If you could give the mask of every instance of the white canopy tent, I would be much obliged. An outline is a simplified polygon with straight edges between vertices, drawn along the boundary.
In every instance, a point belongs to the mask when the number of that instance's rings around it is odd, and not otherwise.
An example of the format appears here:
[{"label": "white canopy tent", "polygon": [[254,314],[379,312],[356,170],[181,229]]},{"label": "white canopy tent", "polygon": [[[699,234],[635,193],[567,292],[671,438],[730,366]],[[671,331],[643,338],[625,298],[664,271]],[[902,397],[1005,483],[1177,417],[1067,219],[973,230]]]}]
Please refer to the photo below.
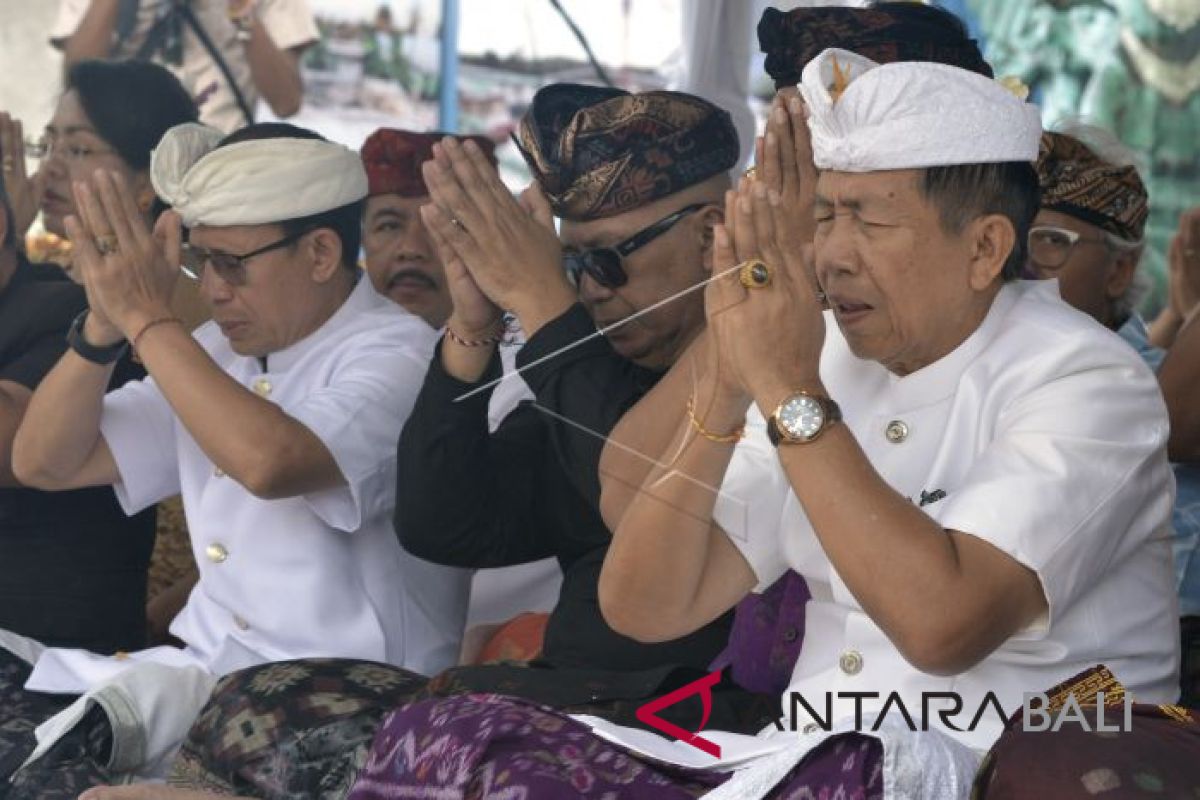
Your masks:
[{"label": "white canopy tent", "polygon": [[766,0],[683,0],[682,71],[672,88],[701,96],[726,109],[733,115],[742,146],[742,158],[736,168],[740,171],[753,156],[753,142],[759,126],[750,102],[752,83],[751,67],[758,52],[756,25],[764,9],[771,7],[787,10],[802,6],[866,6],[863,0],[781,0],[777,2]]}]

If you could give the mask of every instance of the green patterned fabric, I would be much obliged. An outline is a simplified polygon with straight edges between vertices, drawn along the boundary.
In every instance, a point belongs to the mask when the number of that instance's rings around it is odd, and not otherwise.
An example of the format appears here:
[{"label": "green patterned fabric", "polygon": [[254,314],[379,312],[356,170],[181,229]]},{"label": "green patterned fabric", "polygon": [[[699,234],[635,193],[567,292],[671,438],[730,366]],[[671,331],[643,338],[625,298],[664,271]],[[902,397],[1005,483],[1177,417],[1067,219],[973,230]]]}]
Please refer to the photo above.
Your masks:
[{"label": "green patterned fabric", "polygon": [[1044,124],[1051,129],[1066,119],[1080,118],[1109,130],[1144,159],[1140,171],[1150,191],[1150,212],[1146,232],[1148,246],[1142,267],[1155,284],[1143,310],[1151,316],[1165,303],[1166,250],[1182,213],[1200,201],[1200,52],[1200,5],[1193,0],[1040,0],[967,0],[968,7],[977,15],[987,40],[986,54],[997,75],[1016,75],[1039,92]]}]

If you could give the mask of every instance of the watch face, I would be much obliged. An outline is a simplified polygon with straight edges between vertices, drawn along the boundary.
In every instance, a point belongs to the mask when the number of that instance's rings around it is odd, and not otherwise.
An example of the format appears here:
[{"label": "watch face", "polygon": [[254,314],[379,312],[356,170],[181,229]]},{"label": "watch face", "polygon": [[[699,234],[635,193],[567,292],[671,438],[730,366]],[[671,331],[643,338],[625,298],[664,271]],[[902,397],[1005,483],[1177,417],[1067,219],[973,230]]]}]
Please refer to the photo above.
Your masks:
[{"label": "watch face", "polygon": [[793,438],[803,440],[810,439],[820,432],[826,421],[826,413],[821,404],[814,398],[804,395],[795,395],[787,400],[780,409],[778,416],[779,425],[787,435]]}]

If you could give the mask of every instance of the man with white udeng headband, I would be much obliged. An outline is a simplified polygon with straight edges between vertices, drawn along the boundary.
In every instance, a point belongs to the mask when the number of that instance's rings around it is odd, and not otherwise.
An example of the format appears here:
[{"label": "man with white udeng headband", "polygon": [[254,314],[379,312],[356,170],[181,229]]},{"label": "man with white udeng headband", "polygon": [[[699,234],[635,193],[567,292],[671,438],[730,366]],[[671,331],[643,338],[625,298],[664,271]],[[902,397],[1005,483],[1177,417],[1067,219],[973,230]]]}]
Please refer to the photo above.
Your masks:
[{"label": "man with white udeng headband", "polygon": [[[104,709],[113,730],[107,777],[141,770],[181,740],[219,675],[264,662],[323,656],[387,662],[429,675],[455,662],[465,611],[467,573],[419,561],[402,551],[391,528],[395,486],[395,443],[422,381],[435,336],[425,323],[379,296],[355,265],[367,179],[358,154],[300,128],[278,124],[254,125],[228,137],[194,123],[170,130],[153,156],[152,177],[156,192],[172,207],[152,233],[141,224],[128,189],[115,175],[102,172],[75,188],[81,217],[68,226],[87,284],[90,308],[70,332],[71,348],[34,394],[16,444],[13,467],[25,483],[51,490],[110,484],[129,513],[181,491],[201,578],[170,630],[186,645],[106,658],[81,651],[48,650],[0,633],[0,643],[33,664],[26,691],[88,695],[41,727],[37,757],[94,703]],[[199,280],[214,320],[191,335],[170,312],[169,298],[181,264]],[[150,378],[104,397],[111,364],[132,345]]]},{"label": "man with white udeng headband", "polygon": [[[720,762],[686,742],[656,741],[591,720],[570,720],[510,698],[470,697],[409,705],[386,720],[351,800],[367,800],[478,784],[494,774],[534,796],[567,796],[574,781],[585,781],[594,796],[689,798],[715,786],[708,798],[827,796],[964,799],[982,757],[1004,725],[993,707],[972,731],[971,720],[990,691],[1007,713],[1019,709],[1026,693],[1046,691],[1101,662],[1142,702],[1170,702],[1176,693],[1178,651],[1168,525],[1173,489],[1166,454],[1167,416],[1153,376],[1127,344],[1063,303],[1052,286],[1015,282],[1037,201],[1038,111],[993,80],[948,65],[913,62],[880,65],[844,50],[826,50],[805,67],[800,88],[808,113],[816,168],[814,258],[778,247],[783,205],[762,183],[744,182],[715,233],[715,279],[706,288],[707,329],[661,383],[623,418],[604,453],[603,500],[631,483],[639,488],[623,509],[605,508],[616,529],[599,584],[604,618],[619,632],[648,642],[676,638],[698,628],[794,568],[813,591],[792,686],[834,728],[829,731],[798,708],[795,731],[742,738],[700,732],[723,746]],[[955,692],[965,712],[944,724],[937,711],[954,707],[953,699],[932,702],[922,730],[923,695]],[[629,756],[630,751],[712,769],[687,772]],[[913,719],[913,731],[898,710],[874,728],[892,691]],[[408,751],[400,743],[435,733],[439,749]],[[471,774],[449,768],[460,746],[473,754]],[[784,695],[783,729],[792,726],[790,695]],[[579,760],[551,757],[571,747]]]},{"label": "man with white udeng headband", "polygon": [[[704,485],[721,485],[720,496],[652,472],[619,524],[601,582],[601,603],[616,628],[638,638],[676,636],[792,569],[806,577],[814,597],[807,606],[805,641],[790,685],[824,718],[827,696],[840,727],[869,732],[894,691],[919,728],[923,712],[931,732],[911,734],[894,703],[882,732],[884,779],[919,776],[921,762],[935,794],[898,796],[962,797],[978,757],[999,737],[1005,720],[994,706],[971,724],[991,691],[1007,715],[1020,709],[1026,693],[1044,692],[1102,663],[1139,702],[1164,703],[1176,698],[1178,661],[1169,530],[1173,486],[1164,448],[1169,425],[1154,377],[1120,339],[1063,303],[1052,285],[1016,281],[1037,202],[1038,111],[998,83],[943,64],[899,63],[880,66],[845,51],[830,50],[806,67],[801,84],[818,169],[813,267],[771,245],[772,199],[752,194],[734,220],[732,263],[751,264],[709,289],[707,348],[674,389],[630,412],[625,437],[674,415],[679,421],[661,460]],[[937,712],[955,705],[935,692],[957,694],[963,709],[946,724]],[[736,447],[713,440],[745,424],[746,436]],[[855,726],[855,692],[878,693],[861,700],[862,722]],[[802,730],[819,722],[801,709],[795,724]],[[695,415],[680,414],[690,395]],[[822,314],[818,290],[832,311]]]}]

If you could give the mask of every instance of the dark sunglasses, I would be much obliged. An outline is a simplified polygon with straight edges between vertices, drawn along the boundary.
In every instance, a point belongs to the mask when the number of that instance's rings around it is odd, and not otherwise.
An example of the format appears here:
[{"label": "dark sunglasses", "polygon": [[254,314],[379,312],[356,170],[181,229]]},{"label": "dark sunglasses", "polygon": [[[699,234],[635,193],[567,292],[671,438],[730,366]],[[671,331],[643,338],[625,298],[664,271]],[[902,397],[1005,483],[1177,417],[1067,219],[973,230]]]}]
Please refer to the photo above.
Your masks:
[{"label": "dark sunglasses", "polygon": [[181,270],[187,277],[197,281],[201,279],[206,265],[211,265],[221,280],[233,286],[242,286],[247,280],[245,263],[250,259],[268,252],[285,247],[297,241],[313,229],[308,229],[295,233],[247,253],[239,255],[210,250],[184,242],[181,247]]},{"label": "dark sunglasses", "polygon": [[593,248],[581,250],[565,250],[563,256],[564,267],[570,280],[578,287],[582,273],[586,273],[601,286],[608,288],[618,288],[628,282],[628,276],[622,265],[622,260],[663,234],[684,217],[709,205],[699,203],[687,206],[652,224],[619,243],[610,247]]}]

